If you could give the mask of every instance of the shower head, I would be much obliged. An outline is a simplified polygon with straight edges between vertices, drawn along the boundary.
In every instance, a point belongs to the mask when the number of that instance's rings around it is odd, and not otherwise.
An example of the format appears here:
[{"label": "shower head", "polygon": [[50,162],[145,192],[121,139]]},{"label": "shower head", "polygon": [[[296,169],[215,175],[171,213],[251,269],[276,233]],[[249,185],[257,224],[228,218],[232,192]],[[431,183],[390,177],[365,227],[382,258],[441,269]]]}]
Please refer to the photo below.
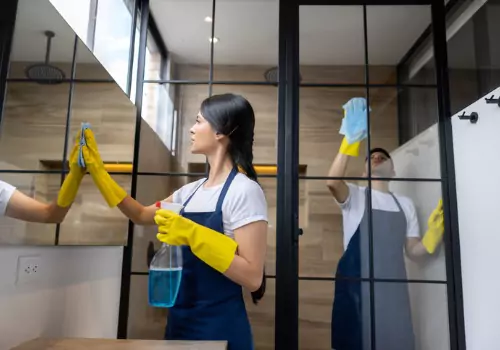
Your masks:
[{"label": "shower head", "polygon": [[[274,83],[272,84],[278,86],[278,67],[272,67],[264,72],[264,76],[267,82]],[[299,84],[302,80],[302,78],[299,72]]]},{"label": "shower head", "polygon": [[65,73],[60,69],[58,67],[54,66],[49,63],[50,59],[51,40],[55,35],[55,33],[51,31],[46,31],[44,33],[47,38],[46,55],[44,63],[38,63],[28,66],[25,70],[25,74],[27,78],[36,82],[40,84],[57,84],[61,82],[65,77]]}]

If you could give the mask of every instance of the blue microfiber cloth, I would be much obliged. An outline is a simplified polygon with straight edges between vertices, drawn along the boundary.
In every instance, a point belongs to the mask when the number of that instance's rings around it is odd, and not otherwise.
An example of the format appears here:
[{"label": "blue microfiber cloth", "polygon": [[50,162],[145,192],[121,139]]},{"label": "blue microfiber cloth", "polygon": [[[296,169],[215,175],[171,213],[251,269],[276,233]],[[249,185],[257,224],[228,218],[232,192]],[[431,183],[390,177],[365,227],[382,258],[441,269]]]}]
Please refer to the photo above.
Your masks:
[{"label": "blue microfiber cloth", "polygon": [[349,145],[360,141],[367,137],[367,120],[368,116],[366,99],[362,97],[356,97],[351,99],[345,104],[343,106],[345,113],[339,133],[345,136]]},{"label": "blue microfiber cloth", "polygon": [[85,146],[86,146],[86,141],[84,132],[85,130],[90,128],[90,124],[88,123],[82,123],[81,128],[81,133],[79,145],[78,159],[78,163],[79,167],[84,168],[85,168],[86,165],[85,162],[83,155],[82,147]]}]

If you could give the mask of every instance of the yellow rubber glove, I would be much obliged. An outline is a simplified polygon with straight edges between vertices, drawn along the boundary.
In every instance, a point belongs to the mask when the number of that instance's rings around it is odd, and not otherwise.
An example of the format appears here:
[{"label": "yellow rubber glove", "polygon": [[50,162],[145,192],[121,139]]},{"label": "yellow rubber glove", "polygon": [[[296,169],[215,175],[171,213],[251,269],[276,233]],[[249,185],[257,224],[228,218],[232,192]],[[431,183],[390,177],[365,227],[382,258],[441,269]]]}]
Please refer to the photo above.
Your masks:
[{"label": "yellow rubber glove", "polygon": [[426,249],[429,254],[434,253],[437,247],[441,242],[443,237],[444,231],[444,219],[443,204],[441,199],[437,206],[431,214],[428,220],[428,229],[423,238],[422,243]]},{"label": "yellow rubber glove", "polygon": [[61,207],[67,207],[72,204],[77,194],[78,189],[85,174],[86,170],[78,166],[78,156],[80,135],[81,131],[77,132],[75,144],[70,154],[69,163],[69,167],[70,171],[66,176],[64,181],[58,194],[57,205]]},{"label": "yellow rubber glove", "polygon": [[352,144],[348,144],[347,139],[344,137],[341,144],[339,151],[341,153],[349,156],[353,156],[355,157],[359,156],[359,154],[360,142],[356,142]]},{"label": "yellow rubber glove", "polygon": [[159,232],[157,235],[158,240],[164,243],[175,246],[182,245],[190,246],[192,252],[200,259],[219,272],[224,273],[229,267],[235,256],[237,248],[237,243],[232,239],[224,234],[218,232],[204,226],[198,224],[171,211],[163,209],[158,209],[155,215],[155,221],[158,226]]},{"label": "yellow rubber glove", "polygon": [[82,148],[83,155],[87,169],[90,173],[93,180],[109,206],[114,207],[120,203],[127,196],[127,192],[120,186],[116,183],[105,169],[104,164],[99,154],[97,144],[93,133],[90,129],[86,129],[84,132],[86,143]]}]

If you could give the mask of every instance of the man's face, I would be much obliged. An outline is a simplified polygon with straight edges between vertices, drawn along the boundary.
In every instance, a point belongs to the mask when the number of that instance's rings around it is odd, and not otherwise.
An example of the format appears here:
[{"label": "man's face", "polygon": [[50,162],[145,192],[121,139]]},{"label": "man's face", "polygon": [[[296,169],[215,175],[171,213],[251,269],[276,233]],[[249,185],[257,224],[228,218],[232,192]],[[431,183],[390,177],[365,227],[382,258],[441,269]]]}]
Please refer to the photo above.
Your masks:
[{"label": "man's face", "polygon": [[[393,165],[392,160],[387,157],[384,153],[377,152],[372,153],[370,158],[371,166],[371,171],[372,177],[393,177],[395,174]],[[365,168],[365,174],[368,174],[368,163],[366,163]]]}]

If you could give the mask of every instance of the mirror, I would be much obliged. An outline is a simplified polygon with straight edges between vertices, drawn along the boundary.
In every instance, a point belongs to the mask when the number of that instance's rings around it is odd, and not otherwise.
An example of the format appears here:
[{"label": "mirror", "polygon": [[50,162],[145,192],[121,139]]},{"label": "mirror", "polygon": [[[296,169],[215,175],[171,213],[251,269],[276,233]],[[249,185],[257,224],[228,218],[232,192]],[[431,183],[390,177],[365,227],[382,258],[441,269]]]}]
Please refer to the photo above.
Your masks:
[{"label": "mirror", "polygon": [[[1,118],[0,141],[0,179],[11,184],[25,194],[43,202],[55,201],[62,182],[69,154],[74,144],[76,134],[82,122],[89,122],[96,137],[102,159],[106,163],[117,163],[131,165],[133,161],[136,108],[125,93],[128,67],[122,63],[124,54],[121,50],[119,59],[113,60],[108,50],[108,59],[104,67],[88,47],[89,38],[85,37],[83,42],[79,37],[90,24],[73,29],[68,23],[76,23],[64,14],[73,13],[64,10],[64,4],[58,1],[19,0],[9,68],[5,103]],[[0,218],[0,225],[0,244],[33,245],[127,245],[128,219],[116,208],[109,208],[89,175],[85,175],[77,196],[62,224],[34,224],[8,218]],[[131,171],[126,171],[120,175],[111,175],[126,191],[130,193]],[[103,44],[109,37],[101,25],[95,33],[100,55],[104,55]],[[126,45],[125,49],[128,60],[130,48]],[[101,10],[101,18],[110,11]],[[114,82],[118,73],[121,84]],[[90,13],[87,8],[80,13]],[[85,0],[77,5],[85,6]],[[132,21],[128,22],[129,33]]]}]

